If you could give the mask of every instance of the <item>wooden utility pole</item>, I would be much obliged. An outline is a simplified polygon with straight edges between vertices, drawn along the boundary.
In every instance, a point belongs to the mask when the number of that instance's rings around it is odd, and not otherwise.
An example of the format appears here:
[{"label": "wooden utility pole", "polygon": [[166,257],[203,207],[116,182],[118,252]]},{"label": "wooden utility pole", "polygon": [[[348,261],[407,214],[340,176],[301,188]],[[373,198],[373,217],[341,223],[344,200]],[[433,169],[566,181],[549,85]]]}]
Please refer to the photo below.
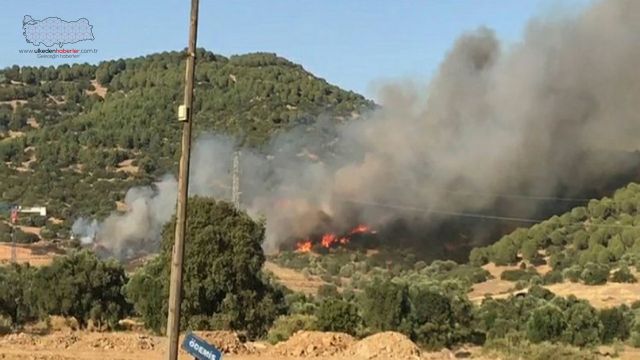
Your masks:
[{"label": "wooden utility pole", "polygon": [[177,360],[178,356],[180,320],[180,312],[182,296],[182,279],[185,238],[189,175],[191,140],[191,131],[193,115],[192,107],[193,103],[194,78],[199,0],[191,0],[191,8],[188,53],[186,63],[184,102],[179,111],[179,119],[182,123],[182,131],[181,154],[178,183],[178,195],[176,217],[175,240],[172,255],[170,285],[169,303],[167,329],[168,345],[167,360]]}]

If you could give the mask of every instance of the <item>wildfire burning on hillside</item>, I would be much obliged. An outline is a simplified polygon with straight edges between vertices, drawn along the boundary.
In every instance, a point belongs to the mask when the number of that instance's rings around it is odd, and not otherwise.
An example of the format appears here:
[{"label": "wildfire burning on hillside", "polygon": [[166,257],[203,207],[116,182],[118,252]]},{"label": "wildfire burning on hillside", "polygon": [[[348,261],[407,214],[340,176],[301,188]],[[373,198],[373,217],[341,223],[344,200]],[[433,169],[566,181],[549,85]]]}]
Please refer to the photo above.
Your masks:
[{"label": "wildfire burning on hillside", "polygon": [[310,238],[297,242],[295,251],[300,253],[311,252],[313,247],[317,244],[324,248],[328,249],[349,244],[354,235],[367,234],[376,234],[377,232],[366,225],[361,224],[340,236],[336,233],[330,232],[325,233],[319,238],[319,242],[315,242]]}]

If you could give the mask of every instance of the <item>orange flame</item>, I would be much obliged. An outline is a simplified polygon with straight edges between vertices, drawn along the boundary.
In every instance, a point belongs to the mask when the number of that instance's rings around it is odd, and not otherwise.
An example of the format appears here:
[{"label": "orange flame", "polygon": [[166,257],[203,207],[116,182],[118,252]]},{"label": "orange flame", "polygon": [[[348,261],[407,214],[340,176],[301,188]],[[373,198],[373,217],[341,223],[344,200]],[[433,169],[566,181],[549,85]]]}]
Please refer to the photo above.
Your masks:
[{"label": "orange flame", "polygon": [[[320,244],[323,247],[328,249],[333,247],[337,244],[344,245],[348,244],[351,240],[351,236],[358,234],[374,234],[377,232],[372,230],[369,226],[360,224],[348,232],[344,235],[339,237],[334,233],[326,233],[321,237]],[[296,252],[300,252],[302,253],[311,251],[313,243],[311,239],[300,241],[296,244]]]},{"label": "orange flame", "polygon": [[360,224],[350,231],[350,235],[357,234],[367,233],[371,232],[370,227],[369,227],[366,225]]},{"label": "orange flame", "polygon": [[303,241],[297,242],[296,247],[296,252],[304,253],[309,252],[311,251],[312,247],[312,243],[310,240],[307,240]]},{"label": "orange flame", "polygon": [[326,248],[330,248],[331,247],[333,243],[335,243],[337,239],[335,234],[331,233],[326,233],[328,234],[324,234],[321,241],[321,245]]}]

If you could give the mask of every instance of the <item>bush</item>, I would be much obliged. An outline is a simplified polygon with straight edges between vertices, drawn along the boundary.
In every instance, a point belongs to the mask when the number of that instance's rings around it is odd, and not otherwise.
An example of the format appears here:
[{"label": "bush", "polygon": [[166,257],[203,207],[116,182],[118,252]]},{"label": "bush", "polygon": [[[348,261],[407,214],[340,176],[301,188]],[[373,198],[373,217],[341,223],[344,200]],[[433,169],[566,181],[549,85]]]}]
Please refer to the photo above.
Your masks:
[{"label": "bush", "polygon": [[318,296],[324,298],[335,297],[339,297],[340,295],[338,291],[336,286],[332,284],[322,284],[318,289]]},{"label": "bush", "polygon": [[20,231],[17,231],[14,236],[15,236],[15,240],[17,243],[28,244],[34,243],[39,241],[40,239],[38,235],[31,233],[24,232]]},{"label": "bush", "polygon": [[559,359],[568,360],[598,360],[597,356],[593,354],[588,350],[581,350],[567,345],[544,342],[536,344],[530,342],[520,333],[512,333],[506,337],[489,341],[484,348],[486,352],[489,352],[490,358],[522,359],[539,360]]},{"label": "bush", "polygon": [[486,248],[477,248],[477,247],[472,249],[469,255],[469,263],[474,266],[482,266],[488,263],[489,261],[489,257],[488,252]]},{"label": "bush", "polygon": [[393,283],[390,281],[381,281],[376,279],[375,281],[365,288],[363,293],[360,298],[360,309],[362,309],[364,322],[372,331],[396,331],[406,319],[411,311],[411,307],[408,296],[408,290],[406,286]]},{"label": "bush", "polygon": [[601,264],[587,263],[584,268],[581,274],[581,278],[585,284],[590,285],[598,285],[606,283],[609,276],[609,270],[608,266]]},{"label": "bush", "polygon": [[578,282],[580,280],[582,272],[582,268],[578,265],[575,265],[563,270],[562,273],[564,278],[574,283]]},{"label": "bush", "polygon": [[637,281],[636,277],[632,274],[627,266],[622,266],[621,268],[616,271],[612,274],[611,279],[612,282],[623,283],[633,283],[637,282]]},{"label": "bush", "polygon": [[603,327],[597,312],[592,306],[585,302],[578,302],[569,307],[565,312],[566,316],[567,325],[562,338],[568,343],[580,347],[596,345],[600,343]]},{"label": "bush", "polygon": [[35,270],[27,265],[11,265],[7,267],[0,267],[0,314],[8,319],[9,325],[16,327],[24,324],[28,321],[34,320],[38,315],[37,311],[33,303],[33,299],[30,295]]},{"label": "bush", "polygon": [[611,343],[614,339],[625,340],[629,338],[631,326],[633,319],[633,315],[625,305],[621,307],[618,307],[600,310],[599,315],[599,319],[603,325],[602,338],[602,343]]},{"label": "bush", "polygon": [[81,326],[85,326],[90,319],[99,327],[106,326],[112,329],[116,328],[119,320],[130,314],[130,305],[126,300],[122,292],[127,280],[123,267],[114,261],[103,261],[97,258],[95,254],[87,250],[73,252],[67,256],[55,258],[51,265],[39,269],[34,276],[32,288],[32,297],[40,315],[57,315],[75,318]]},{"label": "bush", "polygon": [[497,265],[502,266],[512,264],[516,262],[519,248],[512,240],[509,236],[505,236],[491,246],[490,256],[490,260],[492,261]]},{"label": "bush", "polygon": [[561,271],[554,270],[545,274],[542,278],[543,284],[547,285],[564,282],[563,281],[563,275]]},{"label": "bush", "polygon": [[358,314],[358,310],[356,306],[350,302],[338,299],[325,299],[320,305],[316,314],[318,327],[321,331],[332,331],[348,333],[354,336],[361,323],[361,319]]},{"label": "bush", "polygon": [[292,335],[298,331],[305,330],[315,330],[317,327],[317,318],[311,315],[293,314],[295,315],[283,316],[277,318],[268,332],[267,339],[270,343],[274,344],[281,341],[287,340]]},{"label": "bush", "polygon": [[630,341],[632,346],[636,348],[640,348],[640,332],[638,331],[633,331],[631,334]]},{"label": "bush", "polygon": [[534,276],[538,274],[534,269],[530,270],[512,269],[514,270],[506,270],[502,272],[501,276],[500,276],[502,280],[513,281],[513,282],[521,280],[526,281],[530,280]]},{"label": "bush", "polygon": [[[455,324],[455,315],[450,301],[446,296],[427,288],[417,288],[411,290],[410,295],[411,307],[411,311],[409,319],[409,324],[412,337],[418,343],[430,349],[435,349],[450,345],[454,340],[452,336]],[[464,322],[470,322],[470,316]]]},{"label": "bush", "polygon": [[566,323],[563,312],[558,307],[551,305],[546,305],[534,310],[527,323],[527,338],[533,342],[538,343],[544,341],[550,341],[554,342],[558,340],[566,327]]}]

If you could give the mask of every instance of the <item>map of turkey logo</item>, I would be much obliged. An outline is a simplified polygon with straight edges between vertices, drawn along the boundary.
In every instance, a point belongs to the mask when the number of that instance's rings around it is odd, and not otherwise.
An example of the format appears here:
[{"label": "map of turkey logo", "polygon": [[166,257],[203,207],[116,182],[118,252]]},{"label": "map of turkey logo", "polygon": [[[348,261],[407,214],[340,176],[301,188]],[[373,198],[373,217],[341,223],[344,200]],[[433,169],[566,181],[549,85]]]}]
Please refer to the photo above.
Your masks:
[{"label": "map of turkey logo", "polygon": [[65,44],[71,44],[85,41],[94,40],[94,36],[92,30],[93,27],[85,17],[74,21],[67,21],[57,17],[48,17],[41,20],[37,20],[26,14],[23,21],[23,34],[27,42],[35,46],[43,45],[47,47],[51,47],[57,44],[60,48]]}]

